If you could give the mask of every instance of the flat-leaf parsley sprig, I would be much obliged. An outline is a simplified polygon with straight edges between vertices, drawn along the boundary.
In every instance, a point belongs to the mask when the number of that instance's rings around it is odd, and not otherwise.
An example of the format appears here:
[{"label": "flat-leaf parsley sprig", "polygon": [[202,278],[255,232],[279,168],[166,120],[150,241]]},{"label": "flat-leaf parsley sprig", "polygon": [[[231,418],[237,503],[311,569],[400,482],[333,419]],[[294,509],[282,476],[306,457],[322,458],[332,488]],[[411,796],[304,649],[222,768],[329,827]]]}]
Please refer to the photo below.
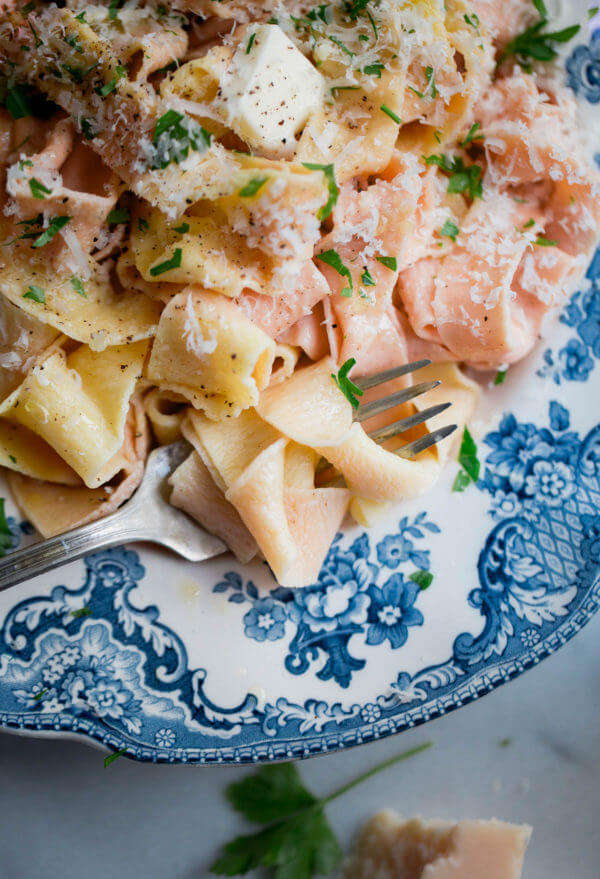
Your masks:
[{"label": "flat-leaf parsley sprig", "polygon": [[305,788],[295,763],[287,763],[264,766],[255,773],[228,787],[226,795],[231,805],[247,819],[266,826],[255,834],[239,836],[225,845],[222,854],[210,868],[217,875],[233,876],[244,874],[258,867],[272,868],[272,879],[309,879],[316,874],[328,875],[338,867],[342,857],[342,851],[325,815],[325,806],[372,776],[431,747],[432,743],[428,742],[404,752],[369,770],[325,797],[317,797]]},{"label": "flat-leaf parsley sprig", "polygon": [[465,427],[463,433],[458,459],[461,468],[458,473],[453,484],[452,490],[456,492],[463,492],[467,486],[478,481],[480,472],[481,465],[477,455],[477,446],[473,437],[467,427]]},{"label": "flat-leaf parsley sprig", "polygon": [[427,165],[437,165],[441,170],[450,175],[447,188],[448,193],[467,193],[471,199],[481,198],[483,193],[481,180],[483,171],[481,166],[477,164],[465,165],[463,158],[459,156],[448,156],[444,154],[436,154],[423,157]]},{"label": "flat-leaf parsley sprig", "polygon": [[538,61],[547,62],[558,58],[558,52],[555,48],[556,44],[569,42],[580,30],[581,26],[576,24],[557,31],[543,31],[548,23],[548,12],[543,0],[533,0],[533,4],[540,15],[540,19],[515,37],[506,45],[497,62],[498,66],[508,57],[514,56],[517,62],[526,71],[531,72],[531,61]]},{"label": "flat-leaf parsley sprig", "polygon": [[356,396],[363,396],[364,391],[349,378],[349,373],[356,363],[355,358],[350,358],[341,366],[337,375],[333,372],[331,376],[335,383],[349,401],[354,408],[358,410],[359,402]]}]

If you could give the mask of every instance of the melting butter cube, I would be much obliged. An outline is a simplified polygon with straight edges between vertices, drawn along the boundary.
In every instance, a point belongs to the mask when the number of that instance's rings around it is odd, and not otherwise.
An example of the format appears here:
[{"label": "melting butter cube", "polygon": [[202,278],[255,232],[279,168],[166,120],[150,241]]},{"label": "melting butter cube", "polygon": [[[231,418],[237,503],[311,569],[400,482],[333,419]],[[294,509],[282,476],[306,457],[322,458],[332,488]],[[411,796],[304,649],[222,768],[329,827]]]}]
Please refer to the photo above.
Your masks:
[{"label": "melting butter cube", "polygon": [[237,49],[215,100],[231,129],[253,149],[273,158],[288,155],[296,146],[296,135],[323,103],[325,88],[323,77],[288,38],[278,25],[265,24],[249,28],[245,39]]},{"label": "melting butter cube", "polygon": [[355,851],[345,866],[344,879],[520,879],[524,855],[531,833],[531,828],[525,825],[515,825],[493,820],[487,821],[469,820],[456,823],[441,821],[424,822],[418,818],[405,821],[392,811],[383,811],[372,818],[363,828]]}]

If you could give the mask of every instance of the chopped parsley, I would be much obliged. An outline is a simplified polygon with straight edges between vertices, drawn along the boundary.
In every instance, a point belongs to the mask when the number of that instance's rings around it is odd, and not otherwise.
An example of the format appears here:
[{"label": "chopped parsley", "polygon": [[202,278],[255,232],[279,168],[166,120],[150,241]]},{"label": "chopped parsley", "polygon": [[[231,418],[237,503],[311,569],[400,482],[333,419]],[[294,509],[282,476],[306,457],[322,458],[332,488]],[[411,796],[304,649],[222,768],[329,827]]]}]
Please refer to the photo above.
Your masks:
[{"label": "chopped parsley", "polygon": [[450,157],[444,154],[431,155],[424,158],[427,165],[436,165],[446,173],[450,175],[447,188],[447,193],[468,193],[471,199],[482,198],[482,169],[480,165],[474,164],[467,166],[461,157]]},{"label": "chopped parsley", "polygon": [[337,374],[331,372],[331,376],[337,386],[351,404],[354,409],[358,409],[360,404],[357,398],[363,396],[364,391],[350,379],[348,373],[355,366],[356,362],[355,358],[350,358],[341,366]]},{"label": "chopped parsley", "polygon": [[434,578],[432,573],[426,570],[417,570],[409,575],[408,579],[416,583],[422,591],[426,590],[431,584]]},{"label": "chopped parsley", "polygon": [[384,113],[390,118],[398,125],[402,125],[402,119],[393,111],[385,104],[380,105],[380,110]]},{"label": "chopped parsley", "polygon": [[138,224],[138,229],[140,232],[144,232],[148,230],[149,228],[149,224],[147,220],[143,218],[139,218],[138,221],[137,226]]},{"label": "chopped parsley", "polygon": [[377,62],[365,66],[363,69],[363,72],[368,75],[373,75],[380,79],[382,75],[382,71],[385,69],[385,65],[381,63]]},{"label": "chopped parsley", "polygon": [[435,81],[435,74],[433,69],[431,66],[427,66],[425,71],[426,77],[426,84],[425,91],[421,92],[411,86],[407,87],[422,100],[433,100],[437,97],[438,93]]},{"label": "chopped parsley", "polygon": [[35,178],[31,178],[28,182],[32,196],[36,199],[44,200],[46,196],[51,194],[52,190],[43,185],[40,181]]},{"label": "chopped parsley", "polygon": [[480,21],[479,16],[475,13],[468,14],[466,12],[463,16],[463,19],[467,24],[475,29],[479,36]]},{"label": "chopped parsley", "polygon": [[241,197],[247,198],[255,196],[266,183],[269,179],[269,176],[254,177],[241,189],[239,191],[238,195]]},{"label": "chopped parsley", "polygon": [[86,12],[85,10],[75,16],[76,20],[80,22],[81,23],[86,23],[86,21],[85,16]]},{"label": "chopped parsley", "polygon": [[463,431],[463,435],[459,452],[458,459],[461,468],[454,482],[452,490],[456,492],[462,492],[469,484],[478,482],[480,470],[480,463],[477,456],[477,446],[469,430],[466,426]]},{"label": "chopped parsley", "polygon": [[76,619],[91,616],[92,612],[89,607],[86,606],[72,611],[72,617]]},{"label": "chopped parsley", "polygon": [[190,226],[188,223],[184,222],[179,226],[174,228],[174,231],[179,234],[185,234],[190,231]]},{"label": "chopped parsley", "polygon": [[361,277],[361,283],[366,286],[376,286],[376,283],[371,274],[368,268],[369,267],[365,267],[363,273]]},{"label": "chopped parsley", "polygon": [[112,763],[127,752],[127,748],[125,747],[111,754],[104,758],[104,768],[108,768]]},{"label": "chopped parsley", "polygon": [[5,499],[0,497],[0,557],[5,555],[7,550],[12,548],[14,544],[14,539],[5,514]]},{"label": "chopped parsley", "polygon": [[483,133],[479,133],[480,125],[479,121],[472,124],[472,125],[464,139],[460,142],[460,146],[463,148],[474,141],[485,139]]},{"label": "chopped parsley", "polygon": [[118,17],[118,12],[124,0],[110,0],[109,8],[108,12],[108,16],[110,20],[116,20]]},{"label": "chopped parsley", "polygon": [[117,65],[115,71],[115,76],[107,83],[103,87],[98,87],[94,90],[100,97],[105,98],[115,90],[120,79],[121,79],[127,75],[127,69],[121,65]]},{"label": "chopped parsley", "polygon": [[29,88],[23,85],[16,84],[7,90],[4,103],[6,108],[13,119],[16,120],[33,115],[33,111],[29,97]]},{"label": "chopped parsley", "polygon": [[539,246],[550,247],[557,245],[557,240],[545,238],[544,236],[539,236],[535,239],[534,244]]},{"label": "chopped parsley", "polygon": [[453,222],[449,219],[447,219],[440,230],[440,236],[451,238],[453,242],[455,242],[459,233],[459,227]]},{"label": "chopped parsley", "polygon": [[375,259],[391,271],[396,272],[398,269],[398,263],[396,257],[382,256]]},{"label": "chopped parsley", "polygon": [[256,32],[252,33],[248,41],[246,49],[246,55],[250,54],[256,38]]},{"label": "chopped parsley", "polygon": [[67,216],[60,216],[50,220],[48,228],[34,241],[32,246],[36,248],[40,248],[48,244],[61,229],[69,222],[71,218]]},{"label": "chopped parsley", "polygon": [[46,687],[38,692],[33,696],[33,700],[36,701],[40,701],[49,691]]},{"label": "chopped parsley", "polygon": [[83,283],[78,277],[72,276],[70,279],[70,283],[72,287],[76,293],[84,298],[88,298],[87,297]]},{"label": "chopped parsley", "polygon": [[20,171],[24,171],[25,167],[33,167],[33,162],[30,160],[22,160],[20,161],[19,162],[19,169]]},{"label": "chopped parsley", "polygon": [[[85,78],[99,65],[98,60],[87,68],[83,68],[66,63],[61,63],[61,68],[70,75],[73,80],[78,83],[82,83]],[[96,91],[99,95],[100,90],[96,88]]]},{"label": "chopped parsley", "polygon": [[154,156],[151,165],[152,170],[162,169],[166,167],[172,162],[179,164],[187,158],[191,150],[203,152],[210,148],[212,135],[194,120],[172,109],[161,116],[157,121],[153,137]]},{"label": "chopped parsley", "polygon": [[73,34],[75,35],[65,36],[64,39],[65,43],[75,50],[78,54],[82,54],[84,50],[80,43],[79,43],[77,35]]},{"label": "chopped parsley", "polygon": [[92,140],[97,136],[97,132],[93,128],[91,123],[87,118],[82,118],[80,124],[82,132],[86,140]]},{"label": "chopped parsley", "polygon": [[506,367],[497,371],[493,384],[496,386],[503,384],[505,382],[508,370],[508,368]]},{"label": "chopped parsley", "polygon": [[45,293],[44,289],[36,285],[31,285],[23,295],[22,298],[29,299],[41,304],[45,304]]},{"label": "chopped parsley", "polygon": [[354,57],[355,53],[351,50],[338,38],[332,35],[328,35],[328,39],[344,52],[346,54],[351,57]]},{"label": "chopped parsley", "polygon": [[319,210],[317,214],[318,219],[321,221],[329,217],[338,201],[339,193],[339,188],[336,181],[335,174],[335,168],[333,164],[302,163],[308,170],[321,171],[324,173],[327,181],[329,196],[328,201]]},{"label": "chopped parsley", "polygon": [[173,269],[181,267],[182,257],[182,248],[176,248],[172,257],[168,260],[155,266],[150,269],[150,275],[154,277],[161,275]]},{"label": "chopped parsley", "polygon": [[15,464],[17,464],[17,459],[14,455],[10,454],[8,456],[11,461]]},{"label": "chopped parsley", "polygon": [[338,274],[348,279],[349,286],[344,288],[341,292],[342,297],[351,297],[353,292],[353,282],[352,275],[349,269],[343,262],[337,251],[332,249],[327,251],[317,254],[316,258],[333,268]]},{"label": "chopped parsley", "polygon": [[548,23],[548,13],[543,0],[533,0],[533,4],[540,16],[539,20],[512,39],[506,46],[498,59],[497,67],[507,58],[513,56],[519,65],[528,72],[532,71],[531,62],[536,61],[546,62],[554,60],[559,56],[555,46],[570,41],[581,29],[579,23],[557,31],[545,31],[544,29]]},{"label": "chopped parsley", "polygon": [[107,217],[106,221],[109,225],[113,225],[125,223],[129,221],[131,216],[129,210],[119,208],[115,208],[110,211]]},{"label": "chopped parsley", "polygon": [[535,225],[535,221],[532,217],[523,225],[523,230],[533,227]]},{"label": "chopped parsley", "polygon": [[344,784],[329,795],[317,798],[304,786],[297,765],[289,762],[264,766],[227,788],[226,794],[229,804],[246,819],[262,826],[255,834],[238,836],[225,845],[220,855],[210,868],[213,873],[229,876],[239,875],[260,867],[267,867],[271,879],[308,879],[313,876],[334,874],[343,857],[341,848],[329,824],[324,810],[326,805],[377,773],[424,751],[432,745],[428,742],[406,751],[368,770],[352,781]]}]

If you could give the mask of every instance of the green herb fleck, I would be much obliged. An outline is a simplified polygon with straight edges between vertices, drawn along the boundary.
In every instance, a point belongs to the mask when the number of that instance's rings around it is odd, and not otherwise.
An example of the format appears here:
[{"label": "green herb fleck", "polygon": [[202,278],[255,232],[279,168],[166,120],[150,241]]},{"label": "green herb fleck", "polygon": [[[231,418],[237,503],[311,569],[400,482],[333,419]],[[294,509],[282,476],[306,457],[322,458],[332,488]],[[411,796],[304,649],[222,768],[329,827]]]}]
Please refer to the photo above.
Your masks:
[{"label": "green herb fleck", "polygon": [[325,806],[376,774],[431,747],[429,742],[404,752],[372,769],[325,797],[317,798],[305,787],[295,764],[285,763],[263,766],[256,772],[229,786],[225,794],[233,808],[249,820],[265,826],[255,834],[237,837],[225,845],[222,854],[210,868],[213,873],[230,876],[242,874],[259,867],[273,868],[273,879],[307,879],[316,874],[331,874],[339,865],[342,858],[342,851],[326,817]]},{"label": "green herb fleck", "polygon": [[27,290],[23,295],[22,298],[29,299],[41,304],[45,304],[45,293],[44,289],[36,285],[30,285]]},{"label": "green herb fleck", "polygon": [[110,0],[108,15],[110,20],[115,20],[118,16],[118,11],[122,4],[123,0]]},{"label": "green herb fleck", "polygon": [[339,48],[346,54],[351,57],[352,57],[356,54],[348,48],[340,39],[334,36],[329,35],[329,40],[333,43]]},{"label": "green herb fleck", "polygon": [[43,185],[40,181],[35,178],[31,178],[28,182],[32,196],[36,199],[44,200],[46,196],[51,194],[52,190]]},{"label": "green herb fleck", "polygon": [[174,231],[179,234],[184,234],[188,233],[190,229],[190,225],[188,223],[184,222],[179,226],[174,228]]},{"label": "green herb fleck", "polygon": [[523,225],[523,230],[533,227],[535,225],[535,221],[532,217]]},{"label": "green herb fleck", "polygon": [[150,269],[150,275],[154,277],[161,275],[164,273],[181,266],[182,258],[182,248],[176,248],[172,257],[168,260],[155,266]]},{"label": "green herb fleck", "polygon": [[477,456],[477,446],[469,430],[466,426],[463,431],[463,435],[458,457],[458,461],[462,469],[458,473],[453,486],[453,491],[463,491],[471,482],[475,483],[478,481],[480,470],[480,463]]},{"label": "green herb fleck", "polygon": [[453,242],[456,242],[457,237],[459,233],[459,227],[455,223],[448,219],[444,223],[440,231],[440,236],[451,238]]},{"label": "green herb fleck", "polygon": [[254,177],[241,189],[239,191],[239,196],[242,197],[247,198],[255,196],[266,183],[269,179],[269,176]]},{"label": "green herb fleck", "polygon": [[538,236],[533,243],[539,246],[550,247],[557,245],[557,240],[545,238],[544,236]]},{"label": "green herb fleck", "polygon": [[547,24],[547,12],[544,3],[539,0],[533,0],[535,7],[541,16],[539,20],[511,40],[500,55],[497,65],[501,64],[507,57],[514,56],[516,60],[526,71],[531,72],[531,61],[549,62],[555,59],[559,56],[554,44],[569,42],[580,30],[580,24],[573,25],[558,31],[550,32],[545,32],[544,29]]},{"label": "green herb fleck", "polygon": [[171,162],[179,164],[188,157],[190,150],[206,151],[211,145],[212,135],[191,118],[171,109],[161,116],[157,121],[153,137],[153,143],[156,152],[150,167],[154,170],[166,168]]},{"label": "green herb fleck", "polygon": [[368,268],[365,265],[363,273],[361,277],[361,283],[367,286],[376,286],[376,283],[371,274]]},{"label": "green herb fleck", "polygon": [[85,16],[86,12],[85,10],[75,16],[76,20],[77,20],[82,23],[86,23],[86,21]]},{"label": "green herb fleck", "polygon": [[256,38],[256,33],[252,33],[248,41],[246,49],[246,55],[250,54]]},{"label": "green herb fleck", "polygon": [[77,293],[84,298],[87,298],[84,286],[82,280],[75,276],[70,277],[70,283],[72,287],[75,291]]},{"label": "green herb fleck", "polygon": [[120,79],[127,75],[127,69],[121,65],[117,65],[115,71],[115,76],[107,83],[104,86],[95,88],[96,95],[97,94],[103,98],[105,98],[115,90]]},{"label": "green herb fleck", "polygon": [[474,164],[466,166],[461,157],[449,157],[443,154],[424,157],[426,164],[431,165],[437,165],[442,170],[450,175],[447,188],[447,193],[468,193],[471,199],[481,198],[483,193],[481,180],[482,174],[482,169],[480,165]]},{"label": "green herb fleck", "polygon": [[595,7],[591,7],[588,11],[588,19],[592,19],[598,12],[599,11],[599,7],[597,6],[593,6]]},{"label": "green herb fleck", "polygon": [[358,397],[363,396],[364,391],[349,378],[348,374],[357,362],[354,358],[350,358],[339,369],[338,374],[332,373],[331,376],[340,390],[349,401],[354,409],[358,409],[359,405]]},{"label": "green herb fleck", "polygon": [[138,221],[138,229],[140,232],[144,232],[148,230],[149,228],[149,224],[147,220],[143,218],[139,218]]},{"label": "green herb fleck", "polygon": [[82,118],[80,123],[82,132],[86,140],[92,140],[97,136],[97,132],[93,128],[91,122],[85,118]]},{"label": "green herb fleck", "polygon": [[12,548],[14,544],[14,539],[7,520],[5,512],[5,499],[0,497],[0,557],[5,555],[7,550]]},{"label": "green herb fleck", "polygon": [[385,68],[385,65],[381,63],[378,62],[367,65],[363,68],[363,72],[366,74],[375,76],[381,80],[382,72]]},{"label": "green herb fleck", "polygon": [[512,744],[513,740],[512,737],[506,737],[501,739],[500,739],[498,743],[498,746],[503,748],[508,747]]},{"label": "green herb fleck", "polygon": [[15,464],[17,463],[17,459],[14,455],[10,454],[8,456],[11,461]]},{"label": "green herb fleck", "polygon": [[20,171],[24,171],[25,167],[32,167],[34,163],[30,160],[21,160],[19,163],[19,169]]},{"label": "green herb fleck", "polygon": [[109,225],[113,225],[125,223],[129,221],[131,216],[130,211],[126,209],[114,208],[109,213],[106,221]]},{"label": "green herb fleck", "polygon": [[113,753],[104,758],[104,768],[108,768],[112,763],[127,752],[127,748],[123,748]]},{"label": "green herb fleck", "polygon": [[481,140],[485,139],[483,133],[479,133],[480,126],[480,122],[475,122],[470,128],[467,134],[464,139],[460,142],[460,146],[464,148],[473,141]]},{"label": "green herb fleck", "polygon": [[333,268],[338,274],[348,279],[350,285],[341,291],[341,296],[348,297],[352,296],[353,290],[353,280],[352,275],[349,269],[343,262],[336,250],[328,250],[316,255],[316,258]]},{"label": "green herb fleck", "polygon": [[40,701],[49,691],[46,687],[38,692],[33,696],[33,700],[36,701]]},{"label": "green herb fleck", "polygon": [[72,611],[72,617],[76,619],[87,617],[92,615],[92,610],[86,606]]},{"label": "green herb fleck", "polygon": [[505,368],[498,370],[494,379],[493,385],[497,386],[502,384],[505,382],[508,370],[506,366]]},{"label": "green herb fleck", "polygon": [[417,570],[409,575],[408,579],[416,583],[422,591],[426,590],[431,584],[434,578],[431,572],[424,570]]},{"label": "green herb fleck", "polygon": [[390,270],[394,272],[398,271],[398,263],[396,257],[382,256],[375,259],[380,263]]},{"label": "green herb fleck", "polygon": [[27,86],[17,84],[8,89],[5,98],[5,106],[12,118],[16,120],[30,116],[33,114],[32,108],[29,97],[29,90]]},{"label": "green herb fleck", "polygon": [[71,218],[67,216],[62,216],[51,219],[48,228],[34,241],[32,246],[36,248],[40,248],[48,244],[61,229],[69,222]]},{"label": "green herb fleck", "polygon": [[383,112],[397,124],[402,126],[402,119],[393,111],[385,104],[380,105],[380,110]]},{"label": "green herb fleck", "polygon": [[327,202],[319,210],[317,214],[318,219],[321,221],[329,217],[338,201],[339,193],[339,189],[336,181],[335,172],[335,168],[333,164],[303,163],[303,166],[310,170],[318,171],[322,171],[325,175],[327,181],[329,197]]}]

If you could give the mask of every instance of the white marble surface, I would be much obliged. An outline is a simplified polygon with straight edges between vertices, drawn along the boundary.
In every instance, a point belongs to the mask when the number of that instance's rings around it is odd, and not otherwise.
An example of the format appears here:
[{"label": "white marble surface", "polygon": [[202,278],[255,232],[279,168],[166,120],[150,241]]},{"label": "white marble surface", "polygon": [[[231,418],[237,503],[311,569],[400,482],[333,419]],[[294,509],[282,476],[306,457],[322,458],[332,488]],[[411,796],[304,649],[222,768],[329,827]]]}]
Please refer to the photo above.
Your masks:
[{"label": "white marble surface", "polygon": [[[534,825],[534,834],[526,862],[524,879],[600,879],[600,646],[600,619],[596,619],[568,645],[535,669],[478,702],[412,732],[340,754],[316,758],[301,765],[305,780],[317,792],[328,792],[361,771],[410,746],[431,738],[436,748],[372,780],[328,808],[331,821],[344,844],[349,845],[361,821],[380,808],[389,805],[408,815],[420,813],[430,817],[495,817]],[[0,735],[0,879],[202,879],[209,876],[208,867],[220,844],[236,833],[249,830],[226,806],[222,794],[224,786],[248,770],[137,765],[121,759],[105,770],[101,753],[78,743],[13,737]],[[511,736],[511,745],[501,747],[500,740]]]}]

